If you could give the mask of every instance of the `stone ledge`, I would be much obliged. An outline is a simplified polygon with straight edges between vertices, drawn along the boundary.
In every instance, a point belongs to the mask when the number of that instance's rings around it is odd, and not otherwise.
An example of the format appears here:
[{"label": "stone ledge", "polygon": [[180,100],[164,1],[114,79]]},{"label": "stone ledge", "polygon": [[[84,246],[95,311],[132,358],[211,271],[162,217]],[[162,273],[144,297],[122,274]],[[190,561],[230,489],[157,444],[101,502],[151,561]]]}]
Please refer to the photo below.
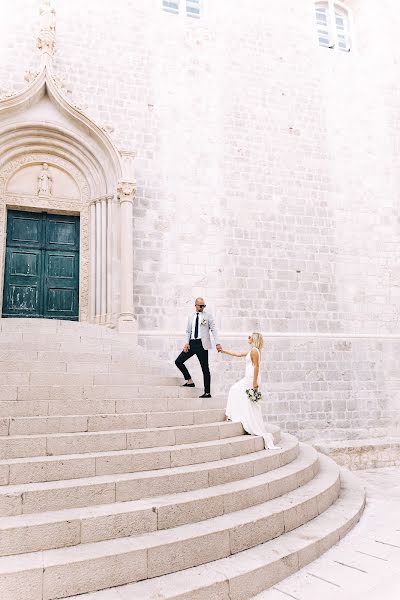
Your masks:
[{"label": "stone ledge", "polygon": [[393,437],[346,440],[328,442],[314,442],[313,447],[318,451],[328,456],[340,465],[348,468],[352,470],[357,470],[400,465],[400,437]]}]

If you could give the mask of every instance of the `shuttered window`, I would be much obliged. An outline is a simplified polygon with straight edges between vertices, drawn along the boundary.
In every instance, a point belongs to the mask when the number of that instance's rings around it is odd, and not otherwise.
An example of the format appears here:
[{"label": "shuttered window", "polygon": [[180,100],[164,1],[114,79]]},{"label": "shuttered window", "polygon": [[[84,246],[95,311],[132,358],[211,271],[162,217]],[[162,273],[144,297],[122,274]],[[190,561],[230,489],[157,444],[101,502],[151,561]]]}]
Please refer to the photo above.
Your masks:
[{"label": "shuttered window", "polygon": [[319,46],[331,47],[330,33],[329,14],[329,9],[328,4],[324,5],[316,5],[316,13],[317,27]]},{"label": "shuttered window", "polygon": [[188,17],[196,18],[199,19],[201,15],[201,4],[200,0],[186,0],[186,13]]},{"label": "shuttered window", "polygon": [[161,0],[162,4],[162,8],[165,12],[183,17],[187,17],[195,19],[200,19],[203,15],[203,11],[204,7],[203,5],[205,0]]},{"label": "shuttered window", "polygon": [[162,3],[162,7],[164,11],[174,14],[179,14],[179,0],[163,0]]},{"label": "shuttered window", "polygon": [[346,52],[350,51],[350,45],[349,20],[348,15],[343,11],[339,11],[336,7],[335,12],[336,31],[337,37],[338,49]]},{"label": "shuttered window", "polygon": [[315,6],[316,19],[318,42],[320,46],[345,52],[349,52],[351,48],[350,25],[350,19],[348,11],[343,7],[331,0],[323,2],[317,2]]}]

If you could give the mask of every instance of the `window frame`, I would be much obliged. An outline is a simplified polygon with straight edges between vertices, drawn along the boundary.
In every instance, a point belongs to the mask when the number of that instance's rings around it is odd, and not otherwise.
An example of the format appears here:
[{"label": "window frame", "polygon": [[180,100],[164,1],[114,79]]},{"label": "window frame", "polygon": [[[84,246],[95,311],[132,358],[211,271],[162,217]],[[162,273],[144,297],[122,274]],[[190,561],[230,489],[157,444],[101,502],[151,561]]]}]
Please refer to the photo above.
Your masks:
[{"label": "window frame", "polygon": [[[162,12],[168,14],[168,15],[179,16],[181,11],[181,8],[182,0],[161,0],[161,8]],[[172,10],[167,10],[165,7],[165,2],[169,2],[170,1],[176,4],[177,4],[178,8],[177,12],[173,12]]]},{"label": "window frame", "polygon": [[[318,47],[331,49],[337,52],[350,53],[354,53],[354,42],[353,35],[354,29],[353,14],[351,9],[345,4],[338,0],[324,0],[314,2],[314,18],[316,23],[317,35],[316,39],[317,41]],[[327,27],[329,40],[330,44],[327,46],[319,43],[320,26],[317,21],[316,17],[317,7],[327,7]],[[339,41],[338,28],[336,20],[337,16],[343,17],[347,27],[345,30],[346,39],[348,46],[346,50],[339,47]]]},{"label": "window frame", "polygon": [[206,0],[199,0],[199,7],[200,11],[198,17],[195,17],[189,14],[187,10],[188,6],[188,0],[171,0],[178,4],[178,12],[176,13],[164,9],[164,0],[160,0],[161,9],[162,13],[170,16],[177,17],[181,20],[183,19],[187,19],[191,22],[197,23],[205,20],[207,15],[206,11],[206,7],[207,3]]}]

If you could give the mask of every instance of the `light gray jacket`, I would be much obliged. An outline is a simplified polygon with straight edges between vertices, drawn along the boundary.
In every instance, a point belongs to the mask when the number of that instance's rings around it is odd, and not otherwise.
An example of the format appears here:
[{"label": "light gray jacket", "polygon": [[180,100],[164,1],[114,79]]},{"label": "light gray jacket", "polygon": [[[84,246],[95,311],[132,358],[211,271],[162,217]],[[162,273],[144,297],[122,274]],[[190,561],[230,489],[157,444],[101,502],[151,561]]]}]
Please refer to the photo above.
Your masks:
[{"label": "light gray jacket", "polygon": [[[199,323],[200,335],[202,343],[204,349],[208,350],[212,348],[212,344],[211,340],[210,331],[212,332],[214,340],[215,345],[219,344],[219,338],[218,334],[213,317],[209,312],[203,312],[199,314]],[[192,313],[188,318],[187,326],[186,331],[186,343],[189,344],[191,337],[193,317],[194,313]]]}]

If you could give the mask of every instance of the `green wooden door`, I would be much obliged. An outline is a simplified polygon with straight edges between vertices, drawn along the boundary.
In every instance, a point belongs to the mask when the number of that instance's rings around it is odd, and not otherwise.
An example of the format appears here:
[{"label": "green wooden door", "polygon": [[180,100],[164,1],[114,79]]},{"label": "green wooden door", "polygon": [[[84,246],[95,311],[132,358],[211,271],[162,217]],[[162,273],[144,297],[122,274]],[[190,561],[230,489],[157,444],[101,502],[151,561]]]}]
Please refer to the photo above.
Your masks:
[{"label": "green wooden door", "polygon": [[17,211],[8,211],[6,256],[3,301],[3,317],[39,317],[78,320],[79,308],[79,217]]}]

